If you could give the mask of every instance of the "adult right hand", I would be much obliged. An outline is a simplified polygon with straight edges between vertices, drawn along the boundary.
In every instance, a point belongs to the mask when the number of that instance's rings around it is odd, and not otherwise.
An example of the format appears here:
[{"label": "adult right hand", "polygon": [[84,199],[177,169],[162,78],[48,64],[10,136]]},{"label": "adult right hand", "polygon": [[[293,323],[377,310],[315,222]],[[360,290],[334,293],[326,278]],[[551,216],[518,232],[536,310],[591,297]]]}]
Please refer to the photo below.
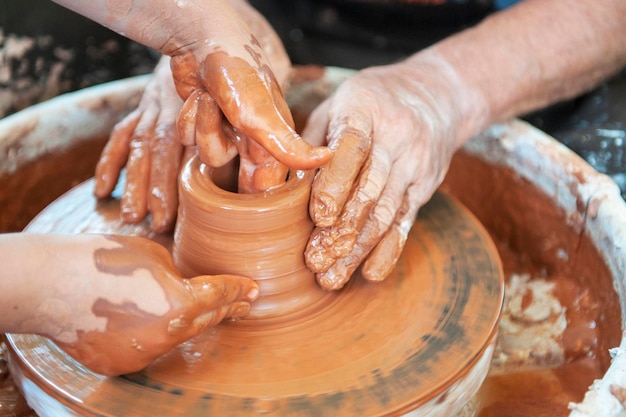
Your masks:
[{"label": "adult right hand", "polygon": [[382,281],[391,271],[400,255],[419,208],[427,202],[445,177],[453,152],[473,134],[483,117],[480,97],[464,86],[454,69],[434,52],[425,51],[401,63],[362,70],[339,86],[336,92],[312,113],[302,136],[313,143],[327,143],[334,153],[333,160],[321,169],[313,184],[310,211],[316,227],[306,250],[307,265],[314,271],[321,286],[329,290],[341,288],[362,263],[362,277],[371,281]]}]

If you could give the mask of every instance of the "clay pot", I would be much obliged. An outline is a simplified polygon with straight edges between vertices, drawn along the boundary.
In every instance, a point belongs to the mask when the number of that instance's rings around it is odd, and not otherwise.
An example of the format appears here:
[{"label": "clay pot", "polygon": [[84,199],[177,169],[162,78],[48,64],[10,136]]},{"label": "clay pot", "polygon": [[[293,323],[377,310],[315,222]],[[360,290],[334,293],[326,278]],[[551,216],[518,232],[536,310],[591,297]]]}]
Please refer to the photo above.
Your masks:
[{"label": "clay pot", "polygon": [[247,319],[274,318],[290,320],[307,313],[325,298],[326,293],[316,285],[314,274],[305,266],[303,252],[314,225],[307,211],[313,172],[293,171],[284,185],[259,194],[241,194],[229,191],[217,185],[213,180],[214,171],[202,163],[196,154],[182,169],[179,189],[179,214],[175,232],[173,252],[174,260],[183,275],[188,277],[207,274],[237,274],[250,277],[258,283],[260,290],[260,297],[253,305]]}]

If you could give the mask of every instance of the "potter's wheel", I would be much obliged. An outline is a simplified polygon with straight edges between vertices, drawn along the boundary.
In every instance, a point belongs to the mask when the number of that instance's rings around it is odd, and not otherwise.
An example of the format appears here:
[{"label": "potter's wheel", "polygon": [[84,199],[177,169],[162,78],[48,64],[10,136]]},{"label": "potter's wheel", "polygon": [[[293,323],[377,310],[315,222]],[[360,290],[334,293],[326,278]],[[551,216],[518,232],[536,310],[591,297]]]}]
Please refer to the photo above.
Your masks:
[{"label": "potter's wheel", "polygon": [[[451,416],[470,400],[487,373],[497,329],[503,294],[502,271],[495,247],[478,221],[453,198],[438,193],[420,212],[418,220],[410,233],[404,252],[393,274],[383,283],[369,284],[356,275],[341,292],[333,293],[324,307],[313,314],[290,322],[250,326],[245,321],[224,323],[175,349],[141,372],[114,378],[107,378],[91,373],[66,355],[47,339],[29,335],[9,335],[12,371],[30,403],[40,415],[137,416],[233,416],[237,415],[358,416],[400,415],[415,411],[416,415]],[[172,236],[152,236],[147,222],[132,226],[120,223],[118,198],[99,203],[92,197],[93,183],[89,181],[77,187],[46,208],[25,230],[40,233],[71,233],[90,232],[148,236],[171,248]],[[40,405],[49,400],[59,405],[50,415],[50,405]]]}]

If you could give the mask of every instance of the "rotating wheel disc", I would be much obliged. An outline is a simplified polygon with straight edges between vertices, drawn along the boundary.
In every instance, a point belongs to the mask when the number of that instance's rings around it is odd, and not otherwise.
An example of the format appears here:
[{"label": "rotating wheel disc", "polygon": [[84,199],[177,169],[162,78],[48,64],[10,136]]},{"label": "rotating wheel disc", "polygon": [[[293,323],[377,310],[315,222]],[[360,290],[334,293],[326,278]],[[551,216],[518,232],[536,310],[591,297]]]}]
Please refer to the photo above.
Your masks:
[{"label": "rotating wheel disc", "polygon": [[[504,287],[500,262],[495,248],[488,235],[471,213],[451,197],[437,193],[421,211],[410,233],[403,253],[393,273],[383,283],[369,283],[356,274],[342,290],[327,298],[324,306],[311,315],[290,322],[250,326],[244,321],[223,323],[174,349],[141,372],[113,378],[106,378],[88,371],[45,338],[31,335],[8,335],[13,364],[41,390],[79,415],[93,416],[253,416],[260,415],[329,416],[390,416],[454,403],[457,410],[479,386],[486,374],[501,312]],[[172,236],[154,236],[146,221],[137,225],[125,225],[119,221],[119,198],[98,202],[92,197],[93,181],[88,181],[67,193],[44,210],[25,230],[34,233],[109,233],[150,237],[171,248]]]}]

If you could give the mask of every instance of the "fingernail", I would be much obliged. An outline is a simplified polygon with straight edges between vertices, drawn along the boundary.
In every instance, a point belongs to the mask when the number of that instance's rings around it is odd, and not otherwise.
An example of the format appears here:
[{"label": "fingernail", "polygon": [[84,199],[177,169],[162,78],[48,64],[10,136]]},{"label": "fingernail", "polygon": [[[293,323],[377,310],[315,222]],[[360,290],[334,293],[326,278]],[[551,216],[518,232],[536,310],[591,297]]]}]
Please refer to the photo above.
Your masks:
[{"label": "fingernail", "polygon": [[252,301],[256,300],[259,295],[259,290],[257,287],[253,287],[246,295],[246,298],[250,301]]}]

